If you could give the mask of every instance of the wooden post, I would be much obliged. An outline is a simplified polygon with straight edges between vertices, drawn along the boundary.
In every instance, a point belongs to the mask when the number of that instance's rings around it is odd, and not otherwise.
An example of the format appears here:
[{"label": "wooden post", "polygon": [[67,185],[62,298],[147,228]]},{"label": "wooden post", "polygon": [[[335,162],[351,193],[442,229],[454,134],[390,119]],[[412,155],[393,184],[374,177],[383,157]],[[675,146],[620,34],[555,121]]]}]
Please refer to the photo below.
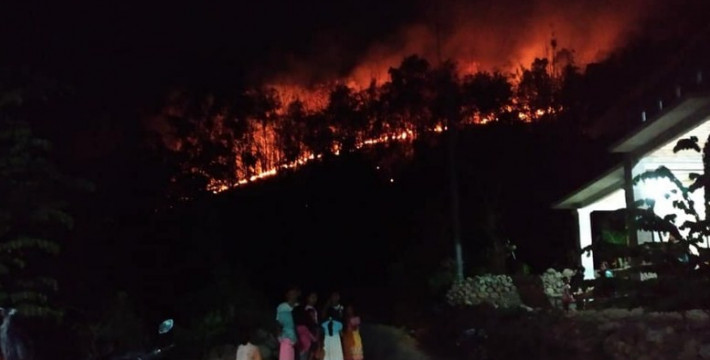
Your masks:
[{"label": "wooden post", "polygon": [[633,154],[630,153],[625,156],[624,163],[624,186],[626,205],[626,226],[628,233],[629,245],[634,246],[638,245],[638,239],[637,228],[633,212],[636,207],[633,186],[633,168],[636,164],[636,160]]}]

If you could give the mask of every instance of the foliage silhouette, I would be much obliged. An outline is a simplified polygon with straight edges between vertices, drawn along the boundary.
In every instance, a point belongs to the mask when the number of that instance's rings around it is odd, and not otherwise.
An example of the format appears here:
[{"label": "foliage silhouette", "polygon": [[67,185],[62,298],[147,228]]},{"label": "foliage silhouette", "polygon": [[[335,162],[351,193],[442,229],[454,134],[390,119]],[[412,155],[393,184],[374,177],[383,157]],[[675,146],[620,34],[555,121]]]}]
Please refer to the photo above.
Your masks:
[{"label": "foliage silhouette", "polygon": [[[47,266],[50,256],[60,253],[60,244],[74,225],[74,218],[70,215],[68,197],[72,191],[91,190],[91,184],[68,177],[60,172],[50,158],[51,148],[49,141],[35,137],[25,117],[27,109],[42,102],[51,90],[42,86],[37,87],[32,78],[27,78],[21,86],[0,88],[0,196],[3,200],[0,206],[0,302],[4,307],[16,307],[22,315],[41,316],[61,316],[61,311],[51,302],[50,295],[58,289],[58,282],[47,274],[53,271]],[[5,87],[12,82],[4,81]]]}]

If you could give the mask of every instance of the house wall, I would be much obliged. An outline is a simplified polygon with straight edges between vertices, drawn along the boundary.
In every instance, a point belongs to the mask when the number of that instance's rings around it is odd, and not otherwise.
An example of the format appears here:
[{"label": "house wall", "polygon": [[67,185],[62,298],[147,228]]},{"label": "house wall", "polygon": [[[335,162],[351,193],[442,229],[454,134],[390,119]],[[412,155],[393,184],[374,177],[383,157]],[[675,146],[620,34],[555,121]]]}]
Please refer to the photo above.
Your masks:
[{"label": "house wall", "polygon": [[[579,230],[579,240],[580,250],[592,245],[593,240],[592,233],[591,213],[595,211],[614,211],[625,207],[625,193],[623,189],[618,189],[601,199],[585,207],[577,209],[577,215]],[[581,254],[580,263],[584,269],[584,279],[594,279],[596,275],[594,264],[593,252],[589,251]]]},{"label": "house wall", "polygon": [[[689,176],[693,173],[703,173],[702,153],[691,150],[685,150],[675,153],[673,150],[678,140],[694,136],[698,138],[698,144],[701,150],[706,144],[710,131],[710,115],[706,120],[696,127],[658,147],[644,155],[633,168],[632,173],[634,177],[647,171],[657,170],[660,166],[666,166],[685,187],[693,183]],[[654,210],[658,216],[663,217],[669,214],[676,214],[677,218],[676,224],[680,225],[686,220],[693,220],[691,216],[675,208],[672,202],[683,199],[680,192],[672,192],[677,188],[670,180],[663,178],[644,181],[634,186],[634,200],[651,199],[655,202]],[[698,189],[689,195],[695,204],[694,208],[701,218],[705,218],[705,209],[703,205],[704,189]],[[659,239],[657,234],[639,231],[638,236],[639,243],[651,241],[667,240],[667,234],[664,239]]]}]

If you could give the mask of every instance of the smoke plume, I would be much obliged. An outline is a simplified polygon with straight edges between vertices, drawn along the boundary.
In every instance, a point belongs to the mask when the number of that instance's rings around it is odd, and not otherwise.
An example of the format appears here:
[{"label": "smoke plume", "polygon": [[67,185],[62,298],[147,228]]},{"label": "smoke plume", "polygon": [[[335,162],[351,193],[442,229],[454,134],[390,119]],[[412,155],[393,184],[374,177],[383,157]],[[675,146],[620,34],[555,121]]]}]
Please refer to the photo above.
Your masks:
[{"label": "smoke plume", "polygon": [[[573,51],[575,64],[583,68],[586,64],[602,60],[612,52],[623,46],[641,30],[644,22],[660,8],[658,2],[653,6],[649,0],[546,0],[528,1],[512,0],[480,1],[451,0],[433,2],[420,8],[418,21],[403,24],[393,33],[380,35],[363,53],[352,54],[353,64],[337,63],[343,61],[343,54],[333,55],[336,49],[347,53],[346,46],[323,46],[327,50],[318,53],[317,59],[291,59],[288,69],[271,79],[275,83],[309,86],[316,79],[338,81],[357,87],[366,87],[374,79],[381,83],[387,79],[389,67],[397,67],[404,57],[415,53],[433,62],[449,59],[456,61],[463,73],[471,73],[481,70],[514,73],[522,66],[528,67],[536,57],[552,58],[555,52],[565,49]],[[324,66],[330,58],[334,63]]]}]

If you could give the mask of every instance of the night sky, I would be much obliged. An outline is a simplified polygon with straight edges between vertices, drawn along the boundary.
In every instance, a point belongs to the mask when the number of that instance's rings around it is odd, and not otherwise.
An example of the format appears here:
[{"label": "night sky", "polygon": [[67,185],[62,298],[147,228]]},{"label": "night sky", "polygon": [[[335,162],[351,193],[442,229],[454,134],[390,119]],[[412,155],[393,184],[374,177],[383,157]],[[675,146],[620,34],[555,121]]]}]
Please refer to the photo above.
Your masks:
[{"label": "night sky", "polygon": [[112,4],[88,1],[74,1],[37,6],[27,3],[11,6],[3,5],[2,39],[6,49],[4,61],[47,68],[70,78],[87,78],[98,82],[119,80],[128,76],[127,82],[141,80],[141,84],[176,81],[186,78],[197,81],[230,81],[246,67],[253,67],[266,61],[280,61],[291,56],[320,56],[319,44],[347,44],[348,51],[361,51],[375,36],[387,32],[409,16],[417,7],[405,6],[407,2],[347,1],[339,2],[313,1],[295,2],[272,0],[253,2],[204,2],[129,1]]},{"label": "night sky", "polygon": [[392,57],[399,58],[414,52],[433,54],[436,50],[432,38],[439,36],[441,56],[475,62],[486,67],[513,67],[532,59],[530,55],[543,56],[550,37],[557,36],[561,47],[572,47],[584,63],[597,60],[624,45],[638,33],[647,31],[646,24],[651,21],[655,32],[672,31],[679,26],[678,8],[700,6],[697,1],[672,2],[624,1],[579,1],[572,4],[557,0],[519,1],[444,1],[435,6],[423,1],[403,1],[346,0],[337,2],[317,0],[294,2],[281,0],[221,2],[182,2],[154,1],[142,2],[131,0],[113,4],[89,1],[74,1],[37,5],[27,3],[3,4],[0,34],[4,49],[2,62],[35,67],[78,83],[86,82],[86,86],[110,88],[114,83],[129,86],[139,92],[154,87],[188,83],[212,86],[236,83],[245,76],[252,81],[268,80],[280,75],[311,81],[347,74],[360,63]]}]

